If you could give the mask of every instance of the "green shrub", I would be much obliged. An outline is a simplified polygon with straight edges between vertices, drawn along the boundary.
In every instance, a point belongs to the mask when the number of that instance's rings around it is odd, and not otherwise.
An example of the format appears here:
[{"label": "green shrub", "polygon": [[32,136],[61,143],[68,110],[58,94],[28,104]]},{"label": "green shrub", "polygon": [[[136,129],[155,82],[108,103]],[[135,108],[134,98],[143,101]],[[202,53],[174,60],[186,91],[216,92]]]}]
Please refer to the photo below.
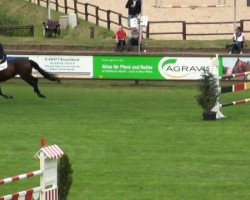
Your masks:
[{"label": "green shrub", "polygon": [[64,156],[60,159],[58,167],[58,180],[59,200],[66,200],[73,180],[72,179],[72,175],[73,171],[71,167],[71,164],[67,155],[65,153]]},{"label": "green shrub", "polygon": [[214,75],[211,73],[207,71],[204,71],[203,75],[202,73],[202,78],[199,84],[198,85],[199,95],[196,96],[197,103],[199,104],[205,113],[209,113],[214,106],[215,106],[217,102],[219,97],[219,93],[218,88],[217,81]]}]

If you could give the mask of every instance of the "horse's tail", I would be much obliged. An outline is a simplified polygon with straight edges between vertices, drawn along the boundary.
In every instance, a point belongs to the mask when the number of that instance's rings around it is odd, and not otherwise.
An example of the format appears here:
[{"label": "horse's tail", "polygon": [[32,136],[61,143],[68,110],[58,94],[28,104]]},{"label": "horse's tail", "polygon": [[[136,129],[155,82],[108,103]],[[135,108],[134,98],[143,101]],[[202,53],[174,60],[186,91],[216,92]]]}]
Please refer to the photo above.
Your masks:
[{"label": "horse's tail", "polygon": [[33,67],[45,78],[51,81],[55,81],[60,82],[60,79],[53,74],[52,74],[48,72],[47,72],[40,67],[35,61],[31,60],[29,60],[29,62],[31,65]]}]

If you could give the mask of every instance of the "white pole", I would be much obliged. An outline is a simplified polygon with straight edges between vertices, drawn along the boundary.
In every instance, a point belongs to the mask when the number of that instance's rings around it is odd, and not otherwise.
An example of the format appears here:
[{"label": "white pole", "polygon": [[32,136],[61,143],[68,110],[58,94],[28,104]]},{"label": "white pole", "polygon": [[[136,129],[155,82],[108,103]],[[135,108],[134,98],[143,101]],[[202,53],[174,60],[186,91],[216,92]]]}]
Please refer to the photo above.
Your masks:
[{"label": "white pole", "polygon": [[143,0],[141,0],[141,11],[139,21],[139,33],[138,48],[138,53],[140,53],[140,49],[142,37],[142,29],[141,22],[141,18],[143,14]]},{"label": "white pole", "polygon": [[50,20],[51,19],[50,8],[50,0],[48,0],[48,19]]},{"label": "white pole", "polygon": [[233,5],[234,9],[234,32],[236,28],[236,0],[234,0],[234,7]]},{"label": "white pole", "polygon": [[45,170],[45,155],[43,151],[41,151],[39,155],[40,163],[40,170],[44,171],[43,172],[42,176],[41,174],[40,177],[40,186],[42,190],[41,189],[40,196],[40,200],[45,200],[45,176],[44,174]]}]

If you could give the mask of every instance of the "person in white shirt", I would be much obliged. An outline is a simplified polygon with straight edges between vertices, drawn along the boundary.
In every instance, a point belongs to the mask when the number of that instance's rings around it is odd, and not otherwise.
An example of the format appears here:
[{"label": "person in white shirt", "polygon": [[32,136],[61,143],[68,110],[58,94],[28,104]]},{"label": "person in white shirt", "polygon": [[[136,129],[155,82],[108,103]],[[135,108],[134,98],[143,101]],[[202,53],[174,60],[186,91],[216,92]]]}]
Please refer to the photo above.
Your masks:
[{"label": "person in white shirt", "polygon": [[244,33],[242,32],[240,27],[237,27],[234,34],[233,35],[233,42],[231,46],[231,51],[228,53],[230,54],[234,52],[236,50],[237,50],[241,53],[239,54],[243,54],[242,49],[243,49],[243,45],[245,40]]}]

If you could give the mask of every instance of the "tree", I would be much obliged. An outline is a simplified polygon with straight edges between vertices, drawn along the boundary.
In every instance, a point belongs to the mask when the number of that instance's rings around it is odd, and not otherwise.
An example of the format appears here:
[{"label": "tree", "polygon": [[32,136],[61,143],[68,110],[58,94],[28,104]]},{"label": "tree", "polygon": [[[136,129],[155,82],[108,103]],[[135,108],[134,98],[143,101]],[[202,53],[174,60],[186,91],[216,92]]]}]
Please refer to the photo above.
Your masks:
[{"label": "tree", "polygon": [[203,110],[203,114],[207,114],[212,113],[211,110],[216,104],[218,100],[219,96],[219,89],[215,75],[208,71],[204,71],[203,75],[202,73],[202,78],[199,84],[198,85],[199,95],[196,96],[197,103],[200,105]]},{"label": "tree", "polygon": [[59,200],[67,200],[67,198],[70,188],[72,184],[73,178],[72,180],[72,175],[73,171],[71,167],[71,164],[67,155],[65,153],[64,156],[60,159],[58,167],[58,178]]}]

